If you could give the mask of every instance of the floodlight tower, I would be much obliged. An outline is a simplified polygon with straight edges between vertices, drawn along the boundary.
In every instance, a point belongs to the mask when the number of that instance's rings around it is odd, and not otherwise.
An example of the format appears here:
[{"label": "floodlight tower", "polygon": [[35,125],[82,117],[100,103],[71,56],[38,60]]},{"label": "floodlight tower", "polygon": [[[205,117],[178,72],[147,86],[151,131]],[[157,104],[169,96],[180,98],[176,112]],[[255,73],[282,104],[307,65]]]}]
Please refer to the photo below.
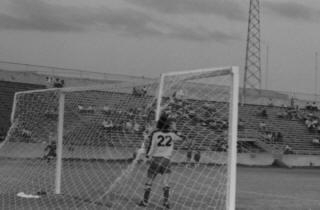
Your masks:
[{"label": "floodlight tower", "polygon": [[242,102],[245,103],[247,92],[247,87],[253,90],[260,95],[261,91],[261,68],[260,45],[260,4],[259,0],[250,0],[249,13],[248,24],[246,52],[245,64],[244,79],[243,91]]}]

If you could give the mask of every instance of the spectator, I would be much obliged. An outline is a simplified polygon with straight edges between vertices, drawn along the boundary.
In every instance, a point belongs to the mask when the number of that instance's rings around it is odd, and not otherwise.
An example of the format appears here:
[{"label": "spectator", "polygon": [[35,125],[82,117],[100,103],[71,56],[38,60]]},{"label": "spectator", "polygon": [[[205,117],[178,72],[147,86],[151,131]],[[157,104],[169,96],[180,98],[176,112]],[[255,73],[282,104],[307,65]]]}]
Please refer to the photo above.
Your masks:
[{"label": "spectator", "polygon": [[180,90],[176,92],[176,98],[179,99],[183,99],[184,95],[184,92],[181,88]]},{"label": "spectator", "polygon": [[114,126],[113,122],[111,121],[113,120],[107,120],[109,121],[103,120],[102,124],[104,128],[113,128]]},{"label": "spectator", "polygon": [[318,119],[315,117],[312,121],[311,125],[312,129],[314,129],[318,127]]},{"label": "spectator", "polygon": [[224,119],[225,120],[220,121],[222,122],[222,129],[227,129],[228,127],[228,121]]},{"label": "spectator", "polygon": [[305,124],[310,131],[312,128],[312,122],[309,118],[305,120]]},{"label": "spectator", "polygon": [[133,87],[132,92],[133,95],[137,95],[138,94],[137,89],[136,87]]},{"label": "spectator", "polygon": [[174,121],[172,121],[171,126],[172,131],[177,131],[177,123]]},{"label": "spectator", "polygon": [[84,110],[84,107],[82,105],[78,105],[78,111],[80,112]]},{"label": "spectator", "polygon": [[224,142],[223,142],[221,146],[221,151],[226,152],[228,148],[227,144]]},{"label": "spectator", "polygon": [[312,111],[313,109],[312,105],[308,104],[310,103],[308,101],[305,107],[306,110]]},{"label": "spectator", "polygon": [[271,143],[273,143],[273,133],[268,131],[266,133],[266,139]]},{"label": "spectator", "polygon": [[199,164],[201,157],[201,153],[199,149],[198,149],[194,155],[195,167],[198,167],[199,165]]},{"label": "spectator", "polygon": [[258,111],[257,116],[258,116],[262,117],[267,118],[268,116],[267,112],[265,108],[261,109],[259,109],[259,113]]},{"label": "spectator", "polygon": [[62,88],[64,84],[64,80],[60,80],[60,78],[56,78],[54,81],[53,87],[54,86],[56,88]]},{"label": "spectator", "polygon": [[132,92],[133,95],[138,96],[143,96],[147,94],[147,89],[145,86],[142,88],[133,87]]},{"label": "spectator", "polygon": [[262,117],[268,117],[268,115],[266,109],[262,109],[261,114]]},{"label": "spectator", "polygon": [[315,117],[313,113],[310,112],[306,115],[311,118]]},{"label": "spectator", "polygon": [[269,100],[268,105],[268,106],[272,106],[270,107],[274,106],[273,103],[273,102],[271,98],[267,99]]},{"label": "spectator", "polygon": [[135,132],[139,132],[141,127],[139,123],[135,121],[134,120],[133,129]]},{"label": "spectator", "polygon": [[78,105],[78,111],[81,112],[94,112],[94,109],[92,105],[88,106],[87,108],[82,105]]},{"label": "spectator", "polygon": [[292,148],[288,145],[286,145],[284,149],[284,154],[293,154],[293,152]]},{"label": "spectator", "polygon": [[217,122],[215,121],[210,121],[209,123],[209,127],[212,129],[216,129],[217,127]]},{"label": "spectator", "polygon": [[25,138],[30,138],[32,133],[31,132],[31,131],[24,128],[21,130],[22,137],[23,136]]},{"label": "spectator", "polygon": [[91,105],[90,104],[86,110],[89,112],[93,112],[94,110],[93,106]]},{"label": "spectator", "polygon": [[47,88],[52,88],[53,86],[53,78],[51,77],[46,77]]},{"label": "spectator", "polygon": [[128,131],[132,131],[133,127],[133,125],[130,119],[129,121],[127,121],[125,126]]},{"label": "spectator", "polygon": [[283,140],[283,136],[281,132],[276,132],[275,135],[274,139],[275,143],[280,142]]},{"label": "spectator", "polygon": [[243,130],[245,127],[245,123],[240,117],[238,124],[238,128],[239,130]]},{"label": "spectator", "polygon": [[192,157],[193,141],[192,142],[191,138],[188,138],[186,142],[187,142],[187,146],[186,161],[187,166],[188,168],[191,162]]},{"label": "spectator", "polygon": [[195,111],[196,110],[190,109],[187,111],[190,118],[191,118],[195,117],[196,113]]},{"label": "spectator", "polygon": [[312,143],[316,145],[320,145],[320,140],[318,138],[314,138],[313,140],[312,138]]},{"label": "spectator", "polygon": [[267,131],[267,126],[265,122],[263,121],[259,123],[259,127],[260,131],[265,132]]},{"label": "spectator", "polygon": [[109,106],[105,105],[104,107],[103,105],[103,112],[108,113],[110,113],[111,109]]},{"label": "spectator", "polygon": [[129,119],[132,119],[134,116],[134,109],[130,108],[127,113]]},{"label": "spectator", "polygon": [[144,97],[147,93],[147,89],[145,85],[142,89],[142,93]]},{"label": "spectator", "polygon": [[318,106],[317,108],[316,102],[313,102],[311,107],[313,111],[318,111]]},{"label": "spectator", "polygon": [[291,107],[286,110],[288,118],[291,120],[295,120],[297,117],[297,111],[293,108],[295,107]]},{"label": "spectator", "polygon": [[280,118],[287,119],[288,118],[288,114],[287,110],[283,110],[285,111],[281,111],[277,113],[277,117]]}]

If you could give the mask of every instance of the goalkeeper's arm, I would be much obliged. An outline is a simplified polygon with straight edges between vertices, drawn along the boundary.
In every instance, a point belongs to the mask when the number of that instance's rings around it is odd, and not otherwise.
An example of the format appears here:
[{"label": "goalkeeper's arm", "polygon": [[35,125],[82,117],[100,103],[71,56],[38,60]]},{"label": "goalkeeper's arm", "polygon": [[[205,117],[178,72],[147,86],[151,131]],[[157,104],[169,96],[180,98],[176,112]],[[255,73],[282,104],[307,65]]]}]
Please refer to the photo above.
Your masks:
[{"label": "goalkeeper's arm", "polygon": [[146,158],[148,159],[153,155],[154,149],[155,146],[153,141],[152,140],[152,135],[148,137],[149,143],[149,144],[146,151]]},{"label": "goalkeeper's arm", "polygon": [[135,158],[138,160],[144,159],[143,156],[143,154],[146,154],[146,148],[145,144],[148,138],[148,137],[146,134],[144,137],[144,141],[141,146],[136,152],[137,157]]}]

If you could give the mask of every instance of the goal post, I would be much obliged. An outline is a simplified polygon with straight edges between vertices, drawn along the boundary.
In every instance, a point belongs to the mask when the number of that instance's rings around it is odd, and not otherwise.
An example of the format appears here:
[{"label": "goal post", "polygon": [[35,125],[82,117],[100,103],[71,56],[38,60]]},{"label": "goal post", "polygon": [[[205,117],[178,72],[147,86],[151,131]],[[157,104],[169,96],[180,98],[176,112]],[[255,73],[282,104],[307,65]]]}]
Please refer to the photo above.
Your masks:
[{"label": "goal post", "polygon": [[217,76],[230,75],[231,79],[230,80],[230,93],[229,120],[230,129],[228,135],[228,143],[229,147],[228,156],[228,186],[226,200],[226,210],[235,210],[236,192],[236,176],[237,154],[238,117],[239,91],[239,69],[236,65],[231,67],[224,67],[209,69],[202,69],[185,71],[181,71],[165,73],[161,74],[157,100],[156,116],[155,120],[157,121],[159,119],[161,112],[161,104],[163,96],[163,92],[165,80],[166,77],[181,75],[190,75],[191,79],[194,75],[192,74],[201,74],[201,77],[210,76]]},{"label": "goal post", "polygon": [[[0,180],[0,189],[8,189],[9,194],[21,192],[32,194],[44,194],[62,209],[93,208],[134,209],[137,200],[141,199],[147,171],[149,166],[141,157],[138,150],[149,144],[143,139],[155,129],[155,123],[162,113],[166,113],[173,123],[171,129],[182,134],[186,138],[175,143],[170,178],[171,191],[169,200],[173,209],[200,209],[235,210],[238,103],[239,75],[238,67],[226,67],[163,73],[159,79],[151,80],[141,83],[135,81],[86,87],[74,87],[18,92],[15,96],[12,115],[12,124],[5,141],[0,149],[0,161],[5,162],[4,175],[5,179]],[[151,208],[161,205],[162,195],[161,178],[157,178],[154,184],[150,202]],[[4,195],[3,202],[13,202],[8,199]],[[36,209],[44,204],[39,201]],[[37,202],[31,201],[29,205],[36,205]],[[51,153],[53,147],[56,154]],[[14,179],[16,184],[12,184]]]},{"label": "goal post", "polygon": [[238,115],[239,93],[239,67],[231,67],[231,89],[230,106],[229,123],[231,126],[229,134],[228,143],[230,147],[228,154],[229,155],[228,160],[228,183],[227,204],[227,209],[234,210],[236,201],[236,177],[237,155],[237,150],[238,128]]},{"label": "goal post", "polygon": [[65,96],[65,92],[64,94],[61,90],[60,92],[59,97],[58,117],[58,122],[57,133],[58,133],[56,153],[57,153],[56,167],[55,184],[55,192],[56,194],[60,194],[61,192],[61,186],[62,166],[62,158],[63,152],[62,154],[63,144],[63,132],[64,116]]}]

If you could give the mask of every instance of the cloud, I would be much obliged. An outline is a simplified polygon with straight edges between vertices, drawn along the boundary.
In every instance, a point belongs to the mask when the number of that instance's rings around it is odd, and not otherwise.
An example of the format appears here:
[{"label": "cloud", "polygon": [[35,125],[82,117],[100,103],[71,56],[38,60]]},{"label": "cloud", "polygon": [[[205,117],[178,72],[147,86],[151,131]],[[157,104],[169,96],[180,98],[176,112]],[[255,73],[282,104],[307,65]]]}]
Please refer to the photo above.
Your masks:
[{"label": "cloud", "polygon": [[217,30],[213,31],[208,30],[205,28],[189,28],[181,26],[174,26],[170,32],[162,35],[165,36],[163,37],[168,36],[172,38],[187,40],[192,41],[215,41],[220,43],[224,43],[230,41],[236,40],[240,40],[240,35],[234,34],[230,34],[220,31]]},{"label": "cloud", "polygon": [[179,24],[172,21],[168,21],[149,12],[146,12],[128,7],[124,8],[112,9],[105,7],[95,8],[67,6],[49,3],[49,1],[41,0],[12,0],[12,6],[9,13],[0,13],[0,29],[29,30],[33,30],[55,32],[76,32],[90,30],[101,30],[126,36],[143,37],[153,37],[170,38],[194,41],[212,41],[223,42],[237,39],[237,35],[232,34],[228,34],[219,30],[213,31],[206,28]]},{"label": "cloud", "polygon": [[243,9],[242,5],[240,1],[228,0],[127,0],[128,2],[137,4],[144,7],[150,8],[162,13],[173,14],[193,14],[210,15],[214,14],[225,18],[230,20],[234,20],[241,21],[247,20],[247,11]]},{"label": "cloud", "polygon": [[65,23],[58,20],[35,18],[37,19],[29,18],[25,19],[23,18],[12,16],[5,14],[0,14],[0,29],[4,29],[23,30],[30,30],[51,31],[78,31],[83,30],[79,27],[75,25]]},{"label": "cloud", "polygon": [[284,17],[289,19],[293,19],[305,21],[315,21],[319,19],[320,17],[320,10],[310,7],[307,6],[300,3],[292,2],[288,1],[288,2],[268,1],[264,1],[262,5],[264,10],[265,9],[269,11],[270,11],[279,16]]},{"label": "cloud", "polygon": [[101,17],[97,18],[102,20],[108,27],[113,29],[120,34],[128,36],[145,37],[145,36],[152,37],[168,38],[175,39],[179,39],[191,41],[208,41],[225,42],[233,40],[237,40],[239,36],[235,34],[230,34],[217,30],[213,31],[208,29],[204,27],[193,27],[180,24],[172,22],[168,22],[157,18],[149,14],[139,12],[132,10],[127,10],[117,11],[111,10],[105,13],[101,13]]},{"label": "cloud", "polygon": [[70,19],[73,13],[70,8],[65,8],[61,6],[50,4],[40,0],[12,0],[11,5],[7,12],[0,13],[0,29],[30,30],[49,31],[78,31],[82,30],[82,27],[74,21]]}]

